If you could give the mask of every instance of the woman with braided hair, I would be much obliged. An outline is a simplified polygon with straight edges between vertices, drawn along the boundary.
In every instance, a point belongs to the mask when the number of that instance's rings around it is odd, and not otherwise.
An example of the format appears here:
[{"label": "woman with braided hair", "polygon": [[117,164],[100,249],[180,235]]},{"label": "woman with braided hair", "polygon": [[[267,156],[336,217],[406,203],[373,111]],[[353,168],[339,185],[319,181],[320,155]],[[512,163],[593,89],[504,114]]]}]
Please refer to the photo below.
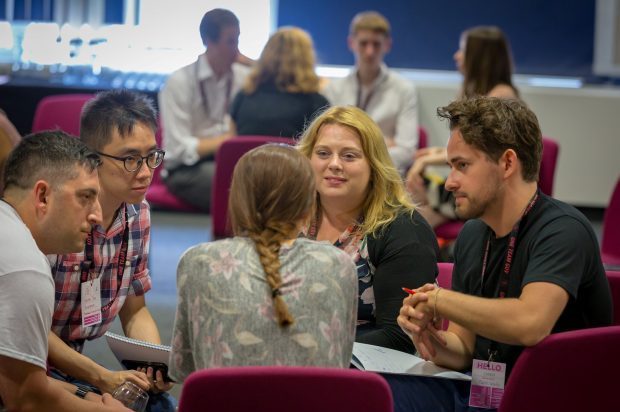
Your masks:
[{"label": "woman with braided hair", "polygon": [[298,237],[300,230],[307,222],[314,204],[315,192],[314,174],[308,160],[292,146],[270,144],[259,147],[245,154],[236,165],[233,175],[229,205],[234,238],[201,244],[191,248],[182,256],[177,273],[178,304],[173,335],[170,373],[178,381],[183,381],[193,370],[210,367],[268,365],[328,366],[349,367],[354,336],[357,307],[357,279],[355,265],[348,255],[328,244]]}]

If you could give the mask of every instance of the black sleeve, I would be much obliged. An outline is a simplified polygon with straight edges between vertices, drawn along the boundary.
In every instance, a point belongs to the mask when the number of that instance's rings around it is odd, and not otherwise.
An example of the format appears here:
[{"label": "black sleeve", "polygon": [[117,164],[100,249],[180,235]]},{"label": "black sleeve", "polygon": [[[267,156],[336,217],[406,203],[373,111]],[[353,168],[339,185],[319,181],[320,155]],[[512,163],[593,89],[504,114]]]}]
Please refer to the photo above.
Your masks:
[{"label": "black sleeve", "polygon": [[370,261],[375,267],[373,285],[376,309],[376,329],[362,335],[358,337],[357,341],[407,352],[414,353],[415,349],[410,338],[405,335],[397,324],[396,319],[406,294],[402,291],[402,287],[416,288],[426,283],[434,282],[438,272],[437,261],[439,251],[435,235],[428,223],[416,212],[412,218],[406,213],[400,215],[383,233],[375,238],[369,238],[368,249]]}]

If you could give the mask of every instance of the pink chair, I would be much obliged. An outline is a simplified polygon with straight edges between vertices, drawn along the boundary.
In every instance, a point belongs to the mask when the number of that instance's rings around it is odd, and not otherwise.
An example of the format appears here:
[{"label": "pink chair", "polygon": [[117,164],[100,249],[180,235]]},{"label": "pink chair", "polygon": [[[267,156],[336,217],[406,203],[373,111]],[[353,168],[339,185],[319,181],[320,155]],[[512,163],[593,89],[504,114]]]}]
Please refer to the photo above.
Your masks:
[{"label": "pink chair", "polygon": [[185,380],[179,401],[178,412],[217,411],[321,412],[357,412],[361,411],[388,412],[393,411],[392,395],[387,382],[378,374],[350,369],[303,367],[263,366],[259,367],[236,367],[200,370],[193,373]]},{"label": "pink chair", "polygon": [[[153,208],[156,209],[172,210],[184,212],[201,212],[200,210],[178,198],[170,192],[161,177],[161,173],[164,166],[162,165],[154,170],[153,178],[150,186],[146,194],[146,198]],[[158,147],[163,147],[162,134],[162,129],[161,124],[158,119],[158,129],[156,133],[156,142]]]},{"label": "pink chair", "polygon": [[426,130],[423,126],[419,126],[418,129],[418,149],[420,149],[428,147],[428,135]]},{"label": "pink chair", "polygon": [[518,359],[508,380],[499,410],[501,412],[544,411],[602,411],[617,409],[620,404],[617,394],[618,386],[617,374],[620,369],[620,325],[559,333],[550,335],[534,346],[526,348]]},{"label": "pink chair", "polygon": [[[539,186],[541,191],[549,196],[553,196],[553,192],[556,166],[559,153],[559,144],[554,140],[547,137],[543,137],[543,149],[539,175]],[[438,238],[449,240],[453,240],[457,238],[460,231],[465,222],[458,220],[450,220],[435,227],[435,233]]]},{"label": "pink chair", "polygon": [[553,196],[553,193],[555,173],[559,151],[559,146],[556,141],[548,137],[543,137],[543,149],[539,175],[539,186],[541,191],[549,196]]},{"label": "pink chair", "polygon": [[612,297],[613,311],[613,319],[614,325],[620,325],[620,271],[613,271],[607,270],[606,273],[610,288]]},{"label": "pink chair", "polygon": [[439,273],[437,278],[437,282],[439,286],[443,288],[450,289],[452,284],[453,263],[443,262],[438,263]]},{"label": "pink chair", "polygon": [[63,95],[50,95],[40,100],[36,108],[32,128],[32,133],[47,130],[52,130],[59,129],[67,133],[75,136],[79,136],[80,122],[81,112],[84,105],[88,100],[94,98],[94,94],[67,94]]},{"label": "pink chair", "polygon": [[211,205],[212,231],[213,239],[221,239],[232,235],[228,220],[228,200],[233,170],[239,158],[249,150],[267,143],[278,143],[294,145],[294,140],[289,138],[276,137],[270,136],[238,136],[224,142],[220,147],[216,156],[216,168],[212,188]]},{"label": "pink chair", "polygon": [[617,181],[610,201],[605,211],[602,229],[601,254],[603,262],[608,265],[620,265],[620,176]]}]

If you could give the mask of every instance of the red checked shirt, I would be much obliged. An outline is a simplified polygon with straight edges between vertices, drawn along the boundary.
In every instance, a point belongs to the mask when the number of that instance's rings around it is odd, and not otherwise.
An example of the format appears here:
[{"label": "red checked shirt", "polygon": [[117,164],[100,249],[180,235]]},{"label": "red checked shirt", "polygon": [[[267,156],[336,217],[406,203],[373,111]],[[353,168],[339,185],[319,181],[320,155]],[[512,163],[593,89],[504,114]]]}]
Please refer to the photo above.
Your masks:
[{"label": "red checked shirt", "polygon": [[[148,204],[144,201],[140,204],[121,206],[120,210],[107,233],[102,226],[96,225],[93,231],[94,257],[94,268],[90,274],[101,277],[101,304],[103,309],[112,301],[107,310],[102,311],[102,323],[82,328],[81,304],[79,299],[82,273],[81,264],[85,259],[84,252],[49,257],[55,284],[55,307],[52,325],[52,331],[75,350],[81,352],[86,339],[94,339],[104,334],[121,309],[127,296],[139,296],[151,289],[151,280],[147,266],[150,236],[150,212]],[[129,233],[127,255],[122,281],[118,285],[118,265],[125,224],[125,214],[126,212]]]}]

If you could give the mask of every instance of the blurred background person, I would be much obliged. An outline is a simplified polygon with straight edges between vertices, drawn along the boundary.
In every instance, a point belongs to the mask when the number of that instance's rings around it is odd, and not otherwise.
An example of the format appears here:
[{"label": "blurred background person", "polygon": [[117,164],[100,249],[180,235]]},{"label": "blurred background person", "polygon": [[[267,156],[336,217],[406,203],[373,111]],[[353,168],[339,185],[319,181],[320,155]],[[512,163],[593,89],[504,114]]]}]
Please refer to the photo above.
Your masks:
[{"label": "blurred background person", "polygon": [[417,287],[427,282],[434,282],[438,271],[437,265],[438,249],[436,238],[430,226],[414,207],[404,187],[402,179],[391,160],[381,131],[374,121],[362,110],[353,106],[337,107],[328,108],[310,124],[299,143],[299,150],[310,159],[316,178],[317,205],[306,233],[307,238],[328,242],[348,253],[356,263],[359,289],[357,341],[413,353],[415,350],[411,341],[396,324],[396,318],[405,294],[401,287]]},{"label": "blurred background person", "polygon": [[21,137],[19,133],[3,111],[0,108],[0,196],[3,194],[4,184],[3,180],[5,163],[13,147],[17,145],[21,139]]},{"label": "blurred background person", "polygon": [[231,106],[232,133],[239,135],[259,135],[293,137],[301,134],[306,122],[310,120],[313,114],[329,105],[328,100],[319,93],[319,79],[315,72],[315,53],[310,35],[302,29],[294,27],[286,27],[280,29],[270,37],[258,61],[246,81],[244,88],[236,96]]},{"label": "blurred background person", "polygon": [[417,91],[412,83],[394,71],[389,69],[384,62],[384,57],[391,50],[392,42],[390,22],[377,11],[367,11],[356,14],[350,25],[348,45],[355,58],[355,68],[347,77],[331,81],[326,85],[324,93],[332,105],[354,105],[367,112],[380,128],[384,136],[391,159],[399,172],[404,175],[418,146],[418,130]]},{"label": "blurred background person", "polygon": [[[511,99],[519,99],[519,93],[512,80],[513,64],[508,39],[499,27],[491,26],[478,26],[464,31],[460,37],[459,46],[453,57],[458,69],[463,75],[463,81],[459,98],[470,98],[478,96],[484,96]],[[418,150],[414,157],[414,163],[407,173],[406,184],[415,202],[419,203],[419,210],[433,227],[440,225],[449,219],[455,219],[453,199],[450,193],[444,189],[443,184],[445,177],[428,172],[427,167],[433,165],[445,165],[447,161],[445,147],[429,147]]]},{"label": "blurred background person", "polygon": [[180,260],[177,273],[178,303],[172,340],[171,375],[178,381],[182,381],[196,369],[231,366],[272,365],[349,367],[355,331],[355,317],[357,306],[357,281],[354,264],[347,254],[329,245],[297,237],[313,209],[315,194],[314,174],[308,160],[293,147],[273,144],[253,149],[239,160],[233,174],[229,206],[234,238],[200,244],[188,250]]},{"label": "blurred background person", "polygon": [[249,71],[247,67],[239,63],[238,41],[240,33],[239,20],[231,11],[223,9],[214,9],[204,14],[200,26],[200,36],[207,50],[198,57],[197,61],[178,70],[171,74],[159,95],[159,105],[162,123],[163,143],[166,154],[165,170],[162,175],[169,190],[174,194],[188,203],[207,212],[210,206],[211,186],[215,168],[214,156],[222,142],[233,136],[229,129],[230,123],[228,114],[230,102],[241,87]]}]

